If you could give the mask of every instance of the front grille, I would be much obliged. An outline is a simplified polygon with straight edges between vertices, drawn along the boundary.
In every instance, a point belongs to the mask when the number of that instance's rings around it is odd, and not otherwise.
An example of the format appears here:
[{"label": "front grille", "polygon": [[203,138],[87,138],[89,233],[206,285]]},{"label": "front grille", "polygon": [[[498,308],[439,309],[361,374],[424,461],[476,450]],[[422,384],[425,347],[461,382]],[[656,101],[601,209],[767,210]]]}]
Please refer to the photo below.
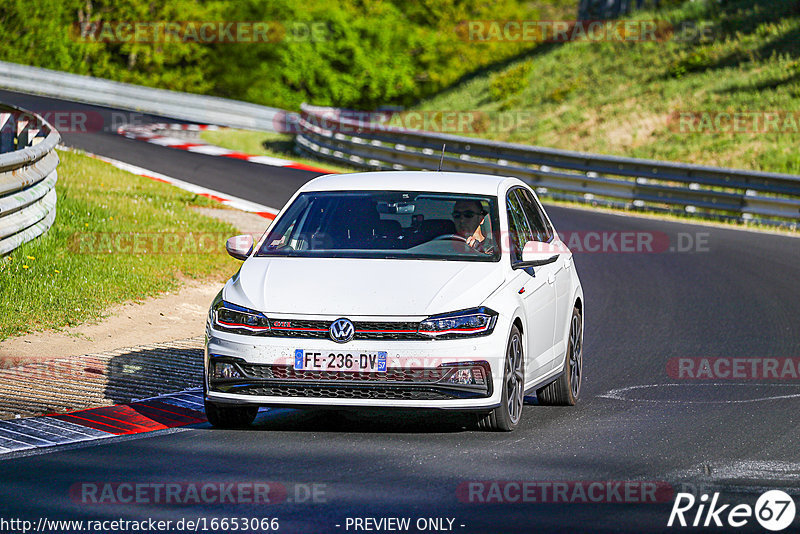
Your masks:
[{"label": "front grille", "polygon": [[422,339],[431,339],[417,333],[419,324],[415,322],[400,322],[396,323],[380,322],[354,322],[355,332],[354,339],[380,339],[399,340]]},{"label": "front grille", "polygon": [[234,393],[258,396],[275,396],[321,398],[358,399],[414,400],[440,400],[457,398],[457,396],[449,394],[443,391],[438,391],[431,388],[425,389],[377,388],[324,387],[297,385],[273,385],[268,387],[256,386],[237,389]]},{"label": "front grille", "polygon": [[275,378],[272,368],[278,366],[253,364],[239,364],[238,367],[249,377],[263,379],[271,379]]},{"label": "front grille", "polygon": [[323,381],[321,380],[340,381],[393,382],[418,383],[434,383],[440,380],[447,372],[447,368],[420,368],[400,369],[390,368],[385,372],[357,372],[335,371],[302,371],[294,370],[292,366],[278,365],[238,364],[242,371],[249,377],[263,379],[308,380]]},{"label": "front grille", "polygon": [[212,360],[225,361],[233,364],[243,376],[232,378],[219,378],[209,377],[209,387],[211,391],[241,395],[284,397],[300,397],[337,399],[434,400],[491,397],[492,389],[488,364],[484,362],[472,362],[473,373],[485,383],[481,385],[464,385],[447,382],[445,378],[452,371],[451,367],[390,368],[385,372],[364,372],[295,370],[292,366],[248,363],[238,358],[222,357],[212,357]]},{"label": "front grille", "polygon": [[329,329],[332,321],[296,320],[290,321],[280,321],[290,323],[291,327],[278,327],[274,325],[276,321],[272,321],[271,328],[271,335],[275,337],[308,338],[329,338]]},{"label": "front grille", "polygon": [[[431,338],[418,334],[418,322],[354,322],[355,331],[354,340],[372,340],[376,339],[397,340],[427,340]],[[270,336],[288,338],[329,338],[329,331],[332,321],[306,320],[284,320],[276,321],[272,320]],[[287,323],[291,326],[276,326],[275,322]]]}]

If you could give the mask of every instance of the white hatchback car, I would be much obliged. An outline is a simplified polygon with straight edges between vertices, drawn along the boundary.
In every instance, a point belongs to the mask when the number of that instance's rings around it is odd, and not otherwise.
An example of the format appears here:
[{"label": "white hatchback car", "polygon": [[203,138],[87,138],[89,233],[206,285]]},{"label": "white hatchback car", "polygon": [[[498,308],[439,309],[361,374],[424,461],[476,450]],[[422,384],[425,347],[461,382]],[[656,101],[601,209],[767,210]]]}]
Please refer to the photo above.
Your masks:
[{"label": "white hatchback car", "polygon": [[231,255],[245,261],[213,302],[207,322],[204,384],[207,419],[216,427],[242,426],[253,422],[259,406],[309,407],[430,408],[477,412],[480,427],[508,431],[519,424],[525,395],[535,391],[539,404],[574,405],[580,393],[582,374],[583,293],[570,252],[561,241],[533,191],[519,179],[476,174],[398,171],[329,175],[316,178],[299,189],[256,244],[250,235],[231,238],[226,246]]}]

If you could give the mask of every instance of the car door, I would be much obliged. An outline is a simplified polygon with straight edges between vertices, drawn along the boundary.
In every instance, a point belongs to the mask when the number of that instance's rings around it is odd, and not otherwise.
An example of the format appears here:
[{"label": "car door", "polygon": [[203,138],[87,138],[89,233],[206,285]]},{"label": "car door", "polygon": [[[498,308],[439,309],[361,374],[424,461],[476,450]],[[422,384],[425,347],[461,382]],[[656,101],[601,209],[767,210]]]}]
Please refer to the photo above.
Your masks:
[{"label": "car door", "polygon": [[[551,368],[555,368],[563,359],[566,349],[566,328],[567,322],[571,316],[572,306],[570,296],[572,260],[572,254],[566,250],[557,261],[551,265],[551,274],[555,278],[556,308],[554,325],[553,356]],[[526,189],[519,188],[517,192],[519,197],[521,206],[538,241],[547,242],[553,242],[557,237],[544,212],[543,208],[534,194]]]},{"label": "car door", "polygon": [[[554,314],[553,348],[551,361],[548,369],[553,369],[563,360],[566,349],[566,340],[565,331],[568,318],[567,313],[570,302],[569,290],[571,282],[572,254],[565,251],[557,261],[546,266],[549,267],[547,275],[552,282],[555,289],[556,307]],[[551,244],[557,237],[539,201],[531,191],[520,187],[517,192],[522,210],[524,212],[536,240]]]},{"label": "car door", "polygon": [[[553,341],[555,326],[556,300],[552,264],[533,268],[516,269],[515,288],[521,295],[527,321],[527,330],[524,334],[527,352],[526,365],[526,383],[539,379],[552,368],[553,352]],[[507,211],[509,226],[509,239],[512,265],[522,259],[521,254],[526,242],[535,240],[534,233],[522,208],[516,188],[509,190],[507,197]]]}]

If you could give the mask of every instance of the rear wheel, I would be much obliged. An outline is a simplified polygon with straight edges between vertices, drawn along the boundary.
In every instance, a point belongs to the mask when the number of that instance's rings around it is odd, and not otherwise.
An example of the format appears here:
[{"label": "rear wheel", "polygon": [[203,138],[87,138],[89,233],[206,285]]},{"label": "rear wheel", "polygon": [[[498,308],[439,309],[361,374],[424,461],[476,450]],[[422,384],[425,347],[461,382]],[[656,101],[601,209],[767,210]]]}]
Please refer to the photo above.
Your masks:
[{"label": "rear wheel", "polygon": [[516,326],[512,326],[507,346],[504,369],[503,388],[500,405],[491,412],[480,419],[478,425],[480,429],[500,431],[512,431],[518,424],[521,418],[524,399],[524,357],[522,336]]},{"label": "rear wheel", "polygon": [[542,405],[565,406],[572,406],[576,404],[579,396],[583,373],[582,360],[583,323],[579,309],[575,306],[570,322],[568,344],[564,372],[557,380],[537,391],[537,401]]},{"label": "rear wheel", "polygon": [[222,406],[205,400],[204,404],[207,419],[212,426],[220,428],[243,428],[249,426],[254,420],[258,411],[258,406]]}]

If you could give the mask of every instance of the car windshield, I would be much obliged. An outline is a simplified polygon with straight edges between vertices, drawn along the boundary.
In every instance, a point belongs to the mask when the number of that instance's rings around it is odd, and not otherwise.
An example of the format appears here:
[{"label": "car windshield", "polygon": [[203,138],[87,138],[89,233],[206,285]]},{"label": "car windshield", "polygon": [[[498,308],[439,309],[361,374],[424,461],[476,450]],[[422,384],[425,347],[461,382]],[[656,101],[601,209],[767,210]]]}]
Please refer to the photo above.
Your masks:
[{"label": "car windshield", "polygon": [[500,257],[497,198],[488,196],[412,191],[336,191],[301,193],[269,231],[256,256],[283,256],[337,258],[345,257],[372,258],[452,260],[459,261],[499,261]]}]

